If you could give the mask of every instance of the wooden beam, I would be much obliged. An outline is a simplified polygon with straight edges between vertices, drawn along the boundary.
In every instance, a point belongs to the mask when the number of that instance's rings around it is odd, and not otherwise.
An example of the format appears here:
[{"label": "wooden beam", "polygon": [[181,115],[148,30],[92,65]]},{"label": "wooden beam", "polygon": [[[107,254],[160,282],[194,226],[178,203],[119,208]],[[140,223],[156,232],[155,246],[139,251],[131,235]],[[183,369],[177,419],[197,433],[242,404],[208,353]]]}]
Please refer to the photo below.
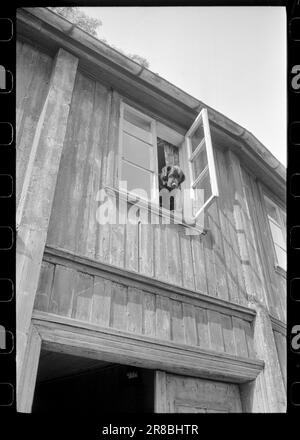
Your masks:
[{"label": "wooden beam", "polygon": [[73,319],[40,312],[34,312],[33,323],[37,328],[42,338],[45,349],[117,363],[152,369],[172,372],[178,374],[212,379],[235,383],[243,383],[255,379],[262,370],[264,365],[262,361],[231,355],[227,353],[220,353],[168,341],[159,341],[150,337],[139,335],[132,335],[126,332],[119,330],[103,328],[99,326],[81,322]]},{"label": "wooden beam", "polygon": [[48,227],[60,161],[66,130],[70,106],[78,63],[78,59],[61,48],[57,54],[54,64],[48,92],[38,121],[32,149],[32,155],[30,159],[18,210],[19,227],[17,238],[17,272],[16,276],[18,293],[17,300],[17,376],[20,377],[27,341],[33,307],[46,240]]},{"label": "wooden beam", "polygon": [[183,301],[192,304],[196,306],[215,311],[228,315],[238,317],[246,321],[252,322],[255,316],[255,311],[246,307],[204,294],[190,290],[142,275],[136,272],[131,271],[90,259],[86,257],[80,256],[65,250],[52,247],[46,246],[43,260],[53,264],[57,264],[72,268],[95,276],[99,276],[124,285],[143,290],[146,292],[159,294],[175,300]]},{"label": "wooden beam", "polygon": [[26,351],[23,366],[22,373],[18,384],[17,385],[18,392],[17,395],[17,411],[19,412],[30,413],[33,401],[40,355],[41,347],[41,338],[36,328],[32,324],[29,333]]}]

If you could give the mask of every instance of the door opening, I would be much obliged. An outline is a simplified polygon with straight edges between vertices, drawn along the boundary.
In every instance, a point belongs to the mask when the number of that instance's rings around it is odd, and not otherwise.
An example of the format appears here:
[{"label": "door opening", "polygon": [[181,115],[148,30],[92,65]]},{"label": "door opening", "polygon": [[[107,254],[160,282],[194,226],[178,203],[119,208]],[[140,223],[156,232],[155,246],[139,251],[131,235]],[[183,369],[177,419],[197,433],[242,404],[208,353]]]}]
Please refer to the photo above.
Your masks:
[{"label": "door opening", "polygon": [[154,371],[145,369],[110,363],[93,359],[84,358],[67,354],[42,350],[37,377],[37,381],[32,409],[33,413],[57,412],[84,413],[93,414],[103,412],[149,413],[154,412]]}]

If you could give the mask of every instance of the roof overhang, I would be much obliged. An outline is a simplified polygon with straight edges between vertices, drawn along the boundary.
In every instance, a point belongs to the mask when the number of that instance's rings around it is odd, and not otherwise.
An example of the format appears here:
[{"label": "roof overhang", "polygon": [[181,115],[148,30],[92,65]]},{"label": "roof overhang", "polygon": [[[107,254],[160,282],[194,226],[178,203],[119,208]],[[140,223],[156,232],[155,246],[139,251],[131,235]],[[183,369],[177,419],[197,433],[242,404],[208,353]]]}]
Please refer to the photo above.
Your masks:
[{"label": "roof overhang", "polygon": [[217,143],[233,150],[252,173],[284,201],[286,194],[286,169],[260,141],[248,131],[225,116],[180,89],[99,40],[90,35],[65,19],[46,8],[23,8],[17,10],[17,26],[18,36],[43,49],[54,56],[60,46],[79,58],[79,68],[89,76],[97,79],[120,92],[124,96],[130,98],[134,95],[134,100],[147,108],[167,123],[171,120],[174,127],[183,134],[188,129],[200,110],[204,107],[208,108],[212,131],[212,136]]}]

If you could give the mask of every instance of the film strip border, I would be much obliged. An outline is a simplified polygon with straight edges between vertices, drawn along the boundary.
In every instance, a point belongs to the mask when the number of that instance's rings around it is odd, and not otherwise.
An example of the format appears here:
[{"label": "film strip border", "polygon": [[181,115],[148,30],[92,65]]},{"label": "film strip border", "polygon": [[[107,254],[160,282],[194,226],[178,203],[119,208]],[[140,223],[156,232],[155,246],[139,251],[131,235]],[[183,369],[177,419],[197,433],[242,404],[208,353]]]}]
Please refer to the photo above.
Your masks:
[{"label": "film strip border", "polygon": [[16,343],[15,296],[14,292],[15,282],[15,135],[14,131],[15,121],[15,27],[14,10],[10,15],[1,14],[0,23],[0,108],[1,112],[0,121],[0,246],[1,261],[0,266],[0,363],[1,367],[0,386],[0,410],[6,410],[10,412],[16,412],[16,400],[15,396],[16,384]]},{"label": "film strip border", "polygon": [[288,329],[289,340],[287,341],[288,349],[288,413],[293,412],[300,411],[300,269],[299,265],[300,257],[300,1],[296,0],[287,10],[288,58],[288,179],[287,192],[288,220],[287,224],[289,237],[287,245],[288,251]]}]

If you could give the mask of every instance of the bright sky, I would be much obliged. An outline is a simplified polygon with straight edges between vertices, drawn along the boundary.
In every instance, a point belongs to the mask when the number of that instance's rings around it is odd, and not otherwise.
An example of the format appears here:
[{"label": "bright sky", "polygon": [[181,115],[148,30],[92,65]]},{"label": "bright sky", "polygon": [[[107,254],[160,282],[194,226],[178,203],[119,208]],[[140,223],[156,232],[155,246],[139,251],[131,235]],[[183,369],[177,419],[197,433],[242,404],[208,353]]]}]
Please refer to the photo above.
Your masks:
[{"label": "bright sky", "polygon": [[150,69],[191,95],[219,111],[251,132],[286,166],[286,16],[285,7],[82,7],[81,10],[94,17],[100,18],[103,24],[99,29],[98,36],[107,40],[108,44],[113,44],[128,54],[137,54],[146,58],[150,64]]}]

